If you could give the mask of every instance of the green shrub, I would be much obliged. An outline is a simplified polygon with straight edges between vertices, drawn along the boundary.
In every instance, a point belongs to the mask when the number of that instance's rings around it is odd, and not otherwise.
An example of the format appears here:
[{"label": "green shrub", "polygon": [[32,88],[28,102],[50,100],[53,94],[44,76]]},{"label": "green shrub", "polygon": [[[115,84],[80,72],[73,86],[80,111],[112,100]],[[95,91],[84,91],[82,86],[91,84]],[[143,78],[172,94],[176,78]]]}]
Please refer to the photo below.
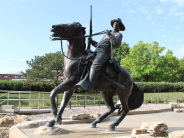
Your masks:
[{"label": "green shrub", "polygon": [[[0,90],[6,90],[23,91],[40,91],[51,92],[54,87],[54,83],[52,82],[37,82],[19,81],[9,81],[1,80],[0,83]],[[184,82],[173,83],[165,82],[135,82],[145,93],[148,92],[182,92],[184,91]],[[93,97],[90,98],[93,99]],[[94,105],[94,102],[93,103]]]},{"label": "green shrub", "polygon": [[22,91],[43,91],[48,92],[52,91],[52,90],[54,87],[54,83],[52,82],[36,82],[20,81],[9,81],[1,80],[0,83],[0,90],[7,90]]},{"label": "green shrub", "polygon": [[45,104],[46,106],[50,106],[50,102],[46,102]]},{"label": "green shrub", "polygon": [[173,83],[165,82],[135,82],[137,85],[138,86],[142,89],[144,93],[151,92],[180,92],[184,91],[184,82]]}]

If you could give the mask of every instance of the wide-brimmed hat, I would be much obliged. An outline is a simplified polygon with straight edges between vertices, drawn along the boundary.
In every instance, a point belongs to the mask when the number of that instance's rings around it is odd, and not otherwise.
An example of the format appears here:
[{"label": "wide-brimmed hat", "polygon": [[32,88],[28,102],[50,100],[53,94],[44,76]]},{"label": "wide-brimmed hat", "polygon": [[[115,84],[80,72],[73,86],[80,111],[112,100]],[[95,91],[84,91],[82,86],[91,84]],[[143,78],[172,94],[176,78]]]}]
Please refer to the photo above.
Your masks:
[{"label": "wide-brimmed hat", "polygon": [[113,27],[114,22],[118,22],[120,26],[120,31],[124,31],[125,30],[125,26],[123,24],[120,18],[115,18],[117,19],[112,19],[111,22],[111,26]]}]

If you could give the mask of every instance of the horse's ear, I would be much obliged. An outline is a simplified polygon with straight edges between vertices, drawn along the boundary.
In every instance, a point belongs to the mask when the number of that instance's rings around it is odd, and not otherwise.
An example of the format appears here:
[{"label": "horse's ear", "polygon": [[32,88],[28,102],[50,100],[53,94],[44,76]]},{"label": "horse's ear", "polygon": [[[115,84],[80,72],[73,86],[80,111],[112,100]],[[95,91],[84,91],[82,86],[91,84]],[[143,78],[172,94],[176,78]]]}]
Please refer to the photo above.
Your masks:
[{"label": "horse's ear", "polygon": [[85,35],[86,33],[86,29],[85,31],[86,27],[82,27],[82,34]]}]

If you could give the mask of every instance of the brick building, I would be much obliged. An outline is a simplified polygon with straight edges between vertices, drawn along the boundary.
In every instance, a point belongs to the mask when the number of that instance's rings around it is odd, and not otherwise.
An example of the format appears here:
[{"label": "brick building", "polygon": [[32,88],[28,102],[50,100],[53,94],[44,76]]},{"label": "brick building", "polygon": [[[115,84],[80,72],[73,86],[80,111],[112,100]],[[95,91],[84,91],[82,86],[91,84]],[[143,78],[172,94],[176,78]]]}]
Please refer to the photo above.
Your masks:
[{"label": "brick building", "polygon": [[17,80],[21,81],[22,80],[26,80],[25,77],[24,78],[22,74],[0,74],[0,80],[9,80],[7,81],[12,80]]}]

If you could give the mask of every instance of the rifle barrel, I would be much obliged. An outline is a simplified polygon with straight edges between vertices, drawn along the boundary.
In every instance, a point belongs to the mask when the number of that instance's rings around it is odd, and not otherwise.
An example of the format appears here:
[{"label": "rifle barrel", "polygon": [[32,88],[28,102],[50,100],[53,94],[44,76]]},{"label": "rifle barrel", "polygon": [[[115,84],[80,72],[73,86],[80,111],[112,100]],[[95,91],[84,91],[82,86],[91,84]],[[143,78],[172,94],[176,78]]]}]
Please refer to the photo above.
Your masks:
[{"label": "rifle barrel", "polygon": [[[91,4],[90,11],[90,22],[89,35],[90,35],[89,38],[93,37],[91,36],[92,34],[92,6]],[[90,43],[88,43],[87,49],[90,49],[91,45],[90,47]]]}]

